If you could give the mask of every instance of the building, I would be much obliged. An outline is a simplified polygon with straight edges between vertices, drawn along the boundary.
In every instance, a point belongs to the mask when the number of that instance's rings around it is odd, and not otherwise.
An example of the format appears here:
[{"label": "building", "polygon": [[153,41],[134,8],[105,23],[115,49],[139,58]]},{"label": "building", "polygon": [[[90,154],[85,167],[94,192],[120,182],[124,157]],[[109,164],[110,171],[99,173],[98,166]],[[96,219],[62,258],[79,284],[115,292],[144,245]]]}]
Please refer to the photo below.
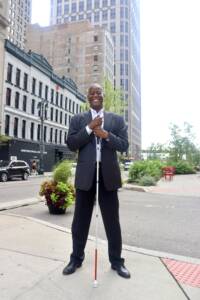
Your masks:
[{"label": "building", "polygon": [[124,98],[128,105],[128,109],[125,113],[124,117],[128,125],[129,132],[130,152],[131,156],[135,158],[140,158],[141,142],[141,105],[140,82],[140,30],[139,7],[139,0],[67,0],[51,0],[51,24],[60,24],[69,22],[73,22],[86,19],[96,26],[100,25],[110,31],[112,35],[115,47],[115,86],[118,88],[122,88],[124,92]]},{"label": "building", "polygon": [[89,86],[94,82],[103,83],[104,77],[107,77],[113,84],[114,74],[114,48],[111,35],[107,30],[97,27],[92,26],[89,21],[85,20],[80,22],[70,23],[45,27],[40,27],[38,24],[30,25],[27,32],[27,43],[26,48],[32,50],[45,56],[55,71],[58,75],[72,78],[83,93],[86,94]]},{"label": "building", "polygon": [[27,25],[31,23],[31,9],[32,1],[30,0],[5,0],[8,2],[9,8],[9,20],[8,35],[8,39],[13,43],[22,49],[25,49],[25,45],[27,36],[26,32],[27,28]]},{"label": "building", "polygon": [[4,62],[4,52],[5,54],[4,47],[4,41],[7,35],[7,26],[9,25],[8,20],[8,2],[5,0],[4,1],[0,1],[0,135],[2,134],[1,130],[2,124],[1,122],[2,118],[2,112],[3,114],[1,107],[2,109],[1,101],[2,97],[3,85],[3,74],[4,68],[3,70]]},{"label": "building", "polygon": [[[33,52],[26,53],[6,39],[5,46],[5,53],[2,108],[3,110],[2,133],[10,137],[11,139],[8,144],[0,145],[0,159],[9,159],[13,156],[26,161],[31,165],[32,160],[36,160],[39,168],[41,155],[44,151],[44,171],[50,171],[55,163],[65,157],[70,157],[71,153],[66,146],[66,141],[68,129],[71,117],[75,114],[81,112],[81,107],[85,100],[84,96],[80,94],[74,82],[70,79],[58,77],[53,71],[52,67],[44,57]],[[41,150],[41,135],[42,131],[44,139],[44,149]],[[44,119],[44,123],[40,122]]]}]

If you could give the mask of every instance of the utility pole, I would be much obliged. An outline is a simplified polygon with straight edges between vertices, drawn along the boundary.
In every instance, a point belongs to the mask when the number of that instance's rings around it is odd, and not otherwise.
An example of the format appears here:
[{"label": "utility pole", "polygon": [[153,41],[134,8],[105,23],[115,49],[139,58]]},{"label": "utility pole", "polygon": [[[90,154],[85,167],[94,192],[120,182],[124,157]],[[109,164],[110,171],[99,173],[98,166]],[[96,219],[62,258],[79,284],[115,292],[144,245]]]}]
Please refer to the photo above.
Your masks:
[{"label": "utility pole", "polygon": [[38,108],[40,116],[41,133],[40,136],[40,163],[39,174],[44,174],[44,154],[45,150],[44,139],[44,120],[46,119],[48,104],[47,100],[41,99],[41,102],[38,103]]}]

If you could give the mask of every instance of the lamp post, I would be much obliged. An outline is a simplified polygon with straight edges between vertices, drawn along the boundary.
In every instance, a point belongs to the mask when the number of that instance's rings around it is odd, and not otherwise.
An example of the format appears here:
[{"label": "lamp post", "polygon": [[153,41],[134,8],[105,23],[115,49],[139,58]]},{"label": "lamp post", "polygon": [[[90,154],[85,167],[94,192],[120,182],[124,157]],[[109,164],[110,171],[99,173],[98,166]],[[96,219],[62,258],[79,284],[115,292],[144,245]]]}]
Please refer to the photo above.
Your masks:
[{"label": "lamp post", "polygon": [[40,140],[40,167],[38,173],[40,174],[44,174],[44,154],[45,150],[44,139],[44,121],[46,118],[48,105],[48,101],[44,99],[41,99],[41,102],[38,103],[38,108],[39,112],[41,129]]}]

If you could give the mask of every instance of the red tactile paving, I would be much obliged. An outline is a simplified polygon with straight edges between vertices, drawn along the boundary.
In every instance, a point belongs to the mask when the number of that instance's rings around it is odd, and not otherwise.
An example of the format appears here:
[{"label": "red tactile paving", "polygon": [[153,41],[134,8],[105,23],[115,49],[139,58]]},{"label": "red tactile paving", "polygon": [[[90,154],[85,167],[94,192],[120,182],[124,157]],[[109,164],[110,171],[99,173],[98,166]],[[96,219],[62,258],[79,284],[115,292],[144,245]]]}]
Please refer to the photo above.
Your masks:
[{"label": "red tactile paving", "polygon": [[179,283],[181,283],[192,286],[192,287],[196,287],[200,288],[200,265],[183,262],[165,258],[166,259],[162,259],[162,260],[168,269],[173,275]]}]

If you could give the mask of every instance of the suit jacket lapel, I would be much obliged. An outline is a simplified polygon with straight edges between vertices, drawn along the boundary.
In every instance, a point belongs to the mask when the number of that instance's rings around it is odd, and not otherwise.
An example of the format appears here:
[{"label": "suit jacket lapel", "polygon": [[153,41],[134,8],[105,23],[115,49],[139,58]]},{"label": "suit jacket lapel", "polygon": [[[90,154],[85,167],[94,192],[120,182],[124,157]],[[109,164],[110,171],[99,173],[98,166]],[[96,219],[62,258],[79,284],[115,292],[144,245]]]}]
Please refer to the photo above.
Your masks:
[{"label": "suit jacket lapel", "polygon": [[110,115],[106,112],[104,112],[104,130],[110,131],[109,130],[111,129],[111,125],[112,121],[111,115]]}]

